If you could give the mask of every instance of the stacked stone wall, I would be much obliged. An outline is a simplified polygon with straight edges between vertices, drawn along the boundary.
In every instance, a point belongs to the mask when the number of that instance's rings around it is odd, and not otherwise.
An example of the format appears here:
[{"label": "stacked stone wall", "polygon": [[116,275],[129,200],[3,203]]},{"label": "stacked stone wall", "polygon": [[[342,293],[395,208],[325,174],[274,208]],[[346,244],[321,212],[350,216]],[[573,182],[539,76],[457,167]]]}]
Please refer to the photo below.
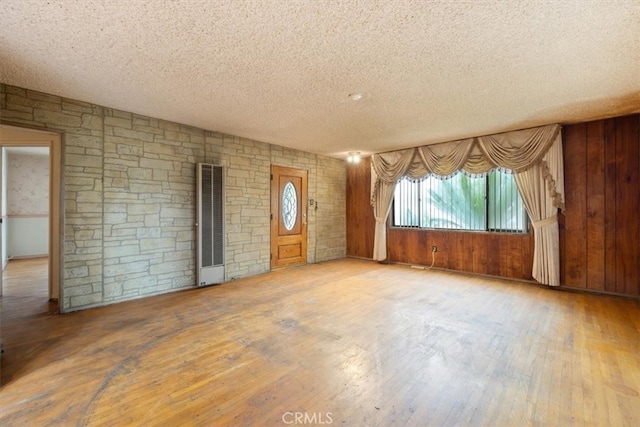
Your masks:
[{"label": "stacked stone wall", "polygon": [[225,259],[227,280],[265,272],[270,270],[270,168],[274,164],[309,170],[309,199],[314,199],[314,206],[309,205],[308,262],[344,257],[346,252],[345,166],[343,161],[225,134],[2,84],[0,88],[0,119],[5,123],[57,131],[63,133],[64,181],[64,274],[62,310],[69,311],[192,287],[196,281],[195,179],[196,163],[201,162],[223,165],[225,172]]}]

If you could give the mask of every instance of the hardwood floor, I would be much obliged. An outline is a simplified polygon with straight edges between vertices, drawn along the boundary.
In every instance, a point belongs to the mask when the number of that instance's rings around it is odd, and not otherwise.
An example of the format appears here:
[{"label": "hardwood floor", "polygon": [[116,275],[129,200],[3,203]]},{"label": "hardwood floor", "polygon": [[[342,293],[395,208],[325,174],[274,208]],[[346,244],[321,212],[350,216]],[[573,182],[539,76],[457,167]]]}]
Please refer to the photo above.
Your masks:
[{"label": "hardwood floor", "polygon": [[23,317],[27,319],[32,316],[57,313],[58,307],[56,301],[49,301],[48,276],[48,257],[13,260],[8,263],[3,274],[3,295],[0,301],[0,306],[2,310],[2,319],[11,322]]},{"label": "hardwood floor", "polygon": [[525,284],[439,271],[428,271],[355,259],[346,259],[277,271],[208,288],[180,292],[63,315],[6,316],[3,299],[2,332],[8,343],[2,366],[3,387],[0,391],[0,425],[247,425],[328,424],[354,426],[553,425],[640,425],[640,307],[639,300],[566,292]]},{"label": "hardwood floor", "polygon": [[9,261],[3,273],[3,289],[4,295],[15,296],[22,296],[41,297],[48,298],[48,257],[40,257],[38,258],[19,259]]}]

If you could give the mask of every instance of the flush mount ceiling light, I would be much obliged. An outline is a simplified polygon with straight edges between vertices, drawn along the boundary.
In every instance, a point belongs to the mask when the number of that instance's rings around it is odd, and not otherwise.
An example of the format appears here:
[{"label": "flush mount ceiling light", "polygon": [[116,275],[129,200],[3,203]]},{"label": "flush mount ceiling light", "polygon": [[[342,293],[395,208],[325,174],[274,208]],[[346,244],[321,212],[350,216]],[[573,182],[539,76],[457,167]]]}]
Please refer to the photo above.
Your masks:
[{"label": "flush mount ceiling light", "polygon": [[349,152],[347,159],[348,162],[351,163],[359,163],[361,158],[361,153],[358,151],[351,151],[353,152]]}]

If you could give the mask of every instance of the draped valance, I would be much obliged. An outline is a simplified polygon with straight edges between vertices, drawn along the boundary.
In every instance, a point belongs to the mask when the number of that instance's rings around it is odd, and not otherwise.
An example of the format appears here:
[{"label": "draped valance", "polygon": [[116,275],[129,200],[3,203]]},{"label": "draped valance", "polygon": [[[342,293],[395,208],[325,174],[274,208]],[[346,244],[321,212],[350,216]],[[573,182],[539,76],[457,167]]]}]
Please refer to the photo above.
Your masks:
[{"label": "draped valance", "polygon": [[[497,167],[510,170],[515,173],[522,172],[539,163],[560,134],[560,125],[550,125],[541,127],[466,139],[372,155],[372,168],[378,181],[393,183],[404,177],[419,179],[432,175],[446,178],[460,171],[475,175],[485,173]],[[375,187],[372,187],[372,198],[375,193]]]},{"label": "draped valance", "polygon": [[[564,185],[560,126],[556,124],[546,126],[472,138],[372,155],[371,170],[372,183],[371,190],[371,202],[376,220],[374,248],[374,260],[386,260],[386,222],[390,209],[396,183],[404,177],[419,179],[432,175],[447,178],[461,171],[474,175],[483,174],[495,168],[508,169],[516,175],[516,182],[535,230],[536,246],[533,277],[544,283],[555,285],[559,284],[559,250],[556,214],[557,208],[564,210]],[[542,273],[536,271],[536,267],[549,253],[550,244],[553,258],[558,260],[551,262],[553,271]],[[540,236],[548,234],[551,227],[550,238],[555,240],[555,244]],[[538,253],[544,246],[546,254]],[[533,190],[536,194],[527,194]],[[548,259],[544,264],[549,265]]]}]

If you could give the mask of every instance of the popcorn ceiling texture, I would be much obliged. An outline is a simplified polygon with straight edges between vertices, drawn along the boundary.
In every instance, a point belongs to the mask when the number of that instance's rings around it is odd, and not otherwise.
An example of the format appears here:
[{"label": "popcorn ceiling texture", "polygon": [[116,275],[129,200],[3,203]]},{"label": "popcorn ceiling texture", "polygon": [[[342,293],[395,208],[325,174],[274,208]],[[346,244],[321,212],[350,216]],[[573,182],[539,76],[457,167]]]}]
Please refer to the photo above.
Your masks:
[{"label": "popcorn ceiling texture", "polygon": [[62,286],[62,310],[71,311],[195,286],[195,163],[202,162],[225,165],[226,217],[226,280],[270,271],[270,169],[272,163],[309,170],[308,196],[318,201],[318,210],[310,210],[308,218],[308,262],[312,263],[346,256],[346,164],[341,160],[198,128],[8,85],[0,84],[0,117],[14,123],[64,132],[64,280]]},{"label": "popcorn ceiling texture", "polygon": [[[183,0],[81,1],[1,0],[0,5],[0,82],[83,100],[97,104],[316,153],[341,157],[351,150],[377,152],[557,122],[571,122],[640,111],[640,3],[636,0],[594,1],[513,0],[509,1],[281,1]],[[352,92],[364,92],[364,98],[355,104],[347,98]]]}]

